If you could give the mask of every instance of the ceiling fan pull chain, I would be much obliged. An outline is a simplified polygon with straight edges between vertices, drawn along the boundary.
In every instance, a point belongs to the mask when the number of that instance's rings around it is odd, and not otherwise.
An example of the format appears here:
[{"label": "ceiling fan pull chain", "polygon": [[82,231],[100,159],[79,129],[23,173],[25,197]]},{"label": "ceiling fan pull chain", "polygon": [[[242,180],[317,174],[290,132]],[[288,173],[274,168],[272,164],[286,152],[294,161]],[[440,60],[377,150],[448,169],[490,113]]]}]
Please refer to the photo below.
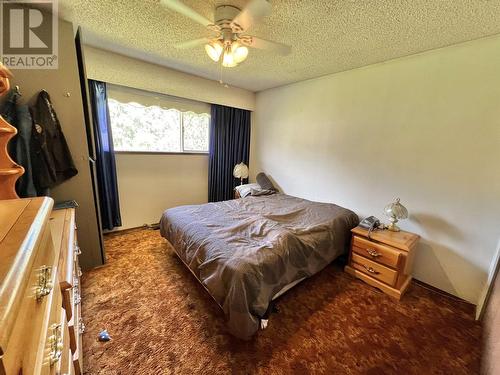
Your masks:
[{"label": "ceiling fan pull chain", "polygon": [[223,67],[220,63],[219,65],[219,70],[220,76],[219,83],[225,87],[226,88],[230,87],[228,85],[228,84],[223,81]]}]

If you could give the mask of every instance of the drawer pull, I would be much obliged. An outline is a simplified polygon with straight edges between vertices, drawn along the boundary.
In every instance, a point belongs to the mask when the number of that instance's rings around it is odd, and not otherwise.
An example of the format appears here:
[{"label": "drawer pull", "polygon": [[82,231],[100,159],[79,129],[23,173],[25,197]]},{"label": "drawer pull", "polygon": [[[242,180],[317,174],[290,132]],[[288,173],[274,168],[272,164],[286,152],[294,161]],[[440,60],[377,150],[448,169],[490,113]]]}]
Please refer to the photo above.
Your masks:
[{"label": "drawer pull", "polygon": [[364,265],[363,266],[366,270],[368,272],[374,274],[379,274],[381,273],[377,271],[371,267],[368,267]]},{"label": "drawer pull", "polygon": [[50,328],[52,335],[48,338],[51,348],[49,361],[51,366],[52,366],[59,361],[62,355],[62,351],[64,346],[62,341],[61,326],[60,324],[53,324]]},{"label": "drawer pull", "polygon": [[80,267],[78,267],[78,269],[77,273],[78,277],[81,277],[82,275],[82,271]]},{"label": "drawer pull", "polygon": [[82,318],[80,318],[79,321],[79,334],[82,335],[85,331],[86,328]]},{"label": "drawer pull", "polygon": [[81,297],[78,289],[75,289],[74,292],[74,304],[76,305],[80,304],[81,301]]},{"label": "drawer pull", "polygon": [[52,274],[52,267],[43,265],[40,270],[38,280],[38,284],[36,288],[36,298],[38,302],[44,297],[48,295],[52,291],[53,287],[53,283],[51,282]]},{"label": "drawer pull", "polygon": [[366,249],[367,253],[372,257],[376,258],[381,256],[382,255],[375,250],[373,249]]},{"label": "drawer pull", "polygon": [[75,246],[75,254],[77,255],[81,255],[81,253],[82,253],[80,248],[79,246]]}]

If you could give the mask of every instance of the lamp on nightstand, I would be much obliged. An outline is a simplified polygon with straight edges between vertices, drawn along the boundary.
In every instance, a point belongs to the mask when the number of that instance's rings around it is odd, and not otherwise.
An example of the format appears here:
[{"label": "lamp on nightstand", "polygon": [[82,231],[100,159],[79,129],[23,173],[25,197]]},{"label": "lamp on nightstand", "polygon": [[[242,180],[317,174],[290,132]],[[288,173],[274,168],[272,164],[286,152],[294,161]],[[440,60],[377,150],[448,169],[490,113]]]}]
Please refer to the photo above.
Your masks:
[{"label": "lamp on nightstand", "polygon": [[400,228],[396,224],[400,219],[404,219],[408,218],[408,211],[400,202],[400,198],[397,198],[394,202],[387,205],[384,209],[385,214],[389,217],[389,221],[391,222],[387,228],[389,230],[396,232],[400,231]]},{"label": "lamp on nightstand", "polygon": [[240,179],[240,183],[242,186],[243,182],[243,179],[249,178],[248,177],[249,170],[248,167],[245,163],[242,162],[234,166],[233,172],[233,176]]}]

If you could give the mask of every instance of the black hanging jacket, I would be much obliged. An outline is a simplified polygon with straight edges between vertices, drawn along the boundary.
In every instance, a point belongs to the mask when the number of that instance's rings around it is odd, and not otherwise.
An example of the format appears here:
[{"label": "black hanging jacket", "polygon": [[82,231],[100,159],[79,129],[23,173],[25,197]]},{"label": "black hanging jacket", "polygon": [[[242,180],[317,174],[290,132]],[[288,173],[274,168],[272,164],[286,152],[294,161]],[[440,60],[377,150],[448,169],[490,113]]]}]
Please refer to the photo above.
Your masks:
[{"label": "black hanging jacket", "polygon": [[37,192],[33,182],[32,163],[31,153],[32,147],[32,139],[31,135],[32,131],[32,119],[27,105],[19,103],[20,94],[15,90],[10,90],[1,112],[2,117],[9,123],[16,128],[18,132],[16,136],[9,142],[8,147],[9,153],[13,160],[24,168],[24,174],[16,181],[16,191],[20,198],[37,196]]},{"label": "black hanging jacket", "polygon": [[49,94],[43,89],[39,94],[36,103],[31,109],[33,121],[32,138],[32,151],[33,177],[39,195],[51,188],[74,176],[78,173],[74,163],[55,111],[51,103]]}]

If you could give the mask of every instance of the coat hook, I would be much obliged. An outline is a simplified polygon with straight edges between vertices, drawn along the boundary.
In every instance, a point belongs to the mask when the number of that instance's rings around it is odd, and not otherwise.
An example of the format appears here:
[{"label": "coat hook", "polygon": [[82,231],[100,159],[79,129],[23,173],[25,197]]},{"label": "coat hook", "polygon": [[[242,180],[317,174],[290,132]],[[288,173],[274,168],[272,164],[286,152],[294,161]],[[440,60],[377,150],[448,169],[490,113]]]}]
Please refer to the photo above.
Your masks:
[{"label": "coat hook", "polygon": [[72,96],[71,95],[71,93],[70,92],[66,92],[65,96],[68,97]]}]

